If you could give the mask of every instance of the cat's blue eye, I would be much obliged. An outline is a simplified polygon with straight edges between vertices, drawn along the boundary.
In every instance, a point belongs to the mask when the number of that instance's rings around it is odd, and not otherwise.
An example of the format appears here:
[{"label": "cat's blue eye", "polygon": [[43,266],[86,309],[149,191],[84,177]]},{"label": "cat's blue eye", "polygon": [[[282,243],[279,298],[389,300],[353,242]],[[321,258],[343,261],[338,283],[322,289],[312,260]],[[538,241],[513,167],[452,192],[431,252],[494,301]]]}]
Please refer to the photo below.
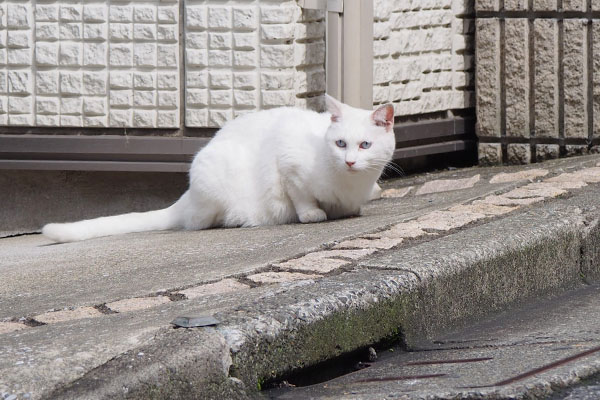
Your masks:
[{"label": "cat's blue eye", "polygon": [[359,147],[362,149],[366,149],[370,148],[372,143],[371,142],[363,141],[360,145]]},{"label": "cat's blue eye", "polygon": [[343,140],[338,140],[335,142],[337,146],[341,148],[345,148],[346,146],[346,142]]}]

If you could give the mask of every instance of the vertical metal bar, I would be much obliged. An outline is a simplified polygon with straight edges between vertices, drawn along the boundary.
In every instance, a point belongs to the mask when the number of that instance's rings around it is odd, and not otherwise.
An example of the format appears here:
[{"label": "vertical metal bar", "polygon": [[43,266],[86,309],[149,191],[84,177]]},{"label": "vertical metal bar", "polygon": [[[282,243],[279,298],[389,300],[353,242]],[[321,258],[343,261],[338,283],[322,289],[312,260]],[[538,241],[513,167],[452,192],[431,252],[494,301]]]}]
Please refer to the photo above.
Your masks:
[{"label": "vertical metal bar", "polygon": [[372,109],[373,105],[373,0],[344,0],[342,58],[342,101],[352,106],[368,109]]},{"label": "vertical metal bar", "polygon": [[336,12],[327,12],[326,56],[326,87],[327,93],[338,100],[342,101],[342,17],[340,13]]}]

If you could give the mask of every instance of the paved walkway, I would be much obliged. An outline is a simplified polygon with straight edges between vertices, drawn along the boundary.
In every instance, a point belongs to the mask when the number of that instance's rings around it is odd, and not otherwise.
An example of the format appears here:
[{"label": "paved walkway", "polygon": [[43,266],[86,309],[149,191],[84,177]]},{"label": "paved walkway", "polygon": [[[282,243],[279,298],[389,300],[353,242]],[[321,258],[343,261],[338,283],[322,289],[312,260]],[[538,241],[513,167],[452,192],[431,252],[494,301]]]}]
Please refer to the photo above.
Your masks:
[{"label": "paved walkway", "polygon": [[[555,161],[526,167],[454,170],[385,182],[384,198],[367,205],[361,217],[317,224],[185,232],[151,232],[56,245],[38,234],[0,239],[0,395],[22,398],[94,398],[164,396],[242,397],[252,394],[258,383],[295,368],[306,366],[374,342],[401,330],[409,343],[504,308],[526,297],[545,295],[581,284],[582,273],[589,279],[595,278],[593,242],[600,177],[599,156]],[[176,316],[211,315],[221,322],[212,328],[173,329],[170,323]],[[461,287],[466,294],[452,306],[444,295]],[[483,258],[491,270],[480,273]]]}]

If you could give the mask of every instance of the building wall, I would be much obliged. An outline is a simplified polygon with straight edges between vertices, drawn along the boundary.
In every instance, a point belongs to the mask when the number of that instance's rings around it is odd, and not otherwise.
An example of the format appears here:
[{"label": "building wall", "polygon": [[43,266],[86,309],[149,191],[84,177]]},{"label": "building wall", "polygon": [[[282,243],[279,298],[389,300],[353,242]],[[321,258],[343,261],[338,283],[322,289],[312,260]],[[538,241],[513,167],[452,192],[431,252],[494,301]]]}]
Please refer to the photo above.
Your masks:
[{"label": "building wall", "polygon": [[478,0],[476,4],[478,16],[477,23],[477,133],[480,139],[479,156],[481,163],[488,164],[510,163],[515,164],[527,163],[565,156],[597,152],[600,141],[600,96],[598,91],[600,79],[600,64],[597,60],[600,49],[600,21],[594,18],[600,8],[595,1],[587,0],[561,2],[536,0],[522,2],[505,0],[502,4],[497,0]]},{"label": "building wall", "polygon": [[179,6],[175,0],[128,2],[112,0],[101,2],[77,1],[1,1],[0,7],[0,124],[13,126],[120,127],[177,127],[179,123],[179,55],[178,42]]},{"label": "building wall", "polygon": [[396,115],[405,116],[454,109],[466,109],[474,106],[474,76],[473,53],[474,29],[473,4],[468,0],[375,0],[374,5],[374,103],[394,102]]},{"label": "building wall", "polygon": [[324,59],[325,55],[324,33],[325,29],[324,11],[302,11],[294,1],[145,0],[135,1],[111,0],[98,1],[70,0],[0,0],[0,125],[49,127],[112,127],[153,128],[217,127],[237,115],[254,110],[286,105],[317,106],[325,87]]},{"label": "building wall", "polygon": [[186,125],[196,127],[219,127],[226,121],[244,113],[281,106],[317,107],[325,88],[325,15],[323,11],[302,10],[295,1],[243,1],[225,2],[217,0],[188,0],[186,4],[185,38],[186,98]]},{"label": "building wall", "polygon": [[[150,128],[173,129],[169,135],[185,135],[183,127],[194,128],[221,127],[227,120],[251,111],[281,106],[322,108],[325,88],[325,11],[301,9],[295,0],[0,0],[0,126],[111,128]],[[374,104],[393,102],[399,116],[473,107],[473,22],[471,0],[376,0],[374,6]]]}]

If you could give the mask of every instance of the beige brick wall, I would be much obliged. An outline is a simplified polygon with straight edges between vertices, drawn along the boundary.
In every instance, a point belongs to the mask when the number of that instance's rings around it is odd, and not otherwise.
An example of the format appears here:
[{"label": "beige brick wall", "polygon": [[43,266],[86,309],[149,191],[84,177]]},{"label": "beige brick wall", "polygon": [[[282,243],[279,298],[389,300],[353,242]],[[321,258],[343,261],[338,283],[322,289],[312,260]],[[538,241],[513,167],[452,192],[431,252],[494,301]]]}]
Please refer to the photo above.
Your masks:
[{"label": "beige brick wall", "polygon": [[474,80],[473,51],[474,25],[472,4],[467,0],[438,0],[404,1],[374,0],[374,99],[375,105],[391,101],[395,106],[397,115],[402,116],[456,109],[470,108],[474,106]]}]

